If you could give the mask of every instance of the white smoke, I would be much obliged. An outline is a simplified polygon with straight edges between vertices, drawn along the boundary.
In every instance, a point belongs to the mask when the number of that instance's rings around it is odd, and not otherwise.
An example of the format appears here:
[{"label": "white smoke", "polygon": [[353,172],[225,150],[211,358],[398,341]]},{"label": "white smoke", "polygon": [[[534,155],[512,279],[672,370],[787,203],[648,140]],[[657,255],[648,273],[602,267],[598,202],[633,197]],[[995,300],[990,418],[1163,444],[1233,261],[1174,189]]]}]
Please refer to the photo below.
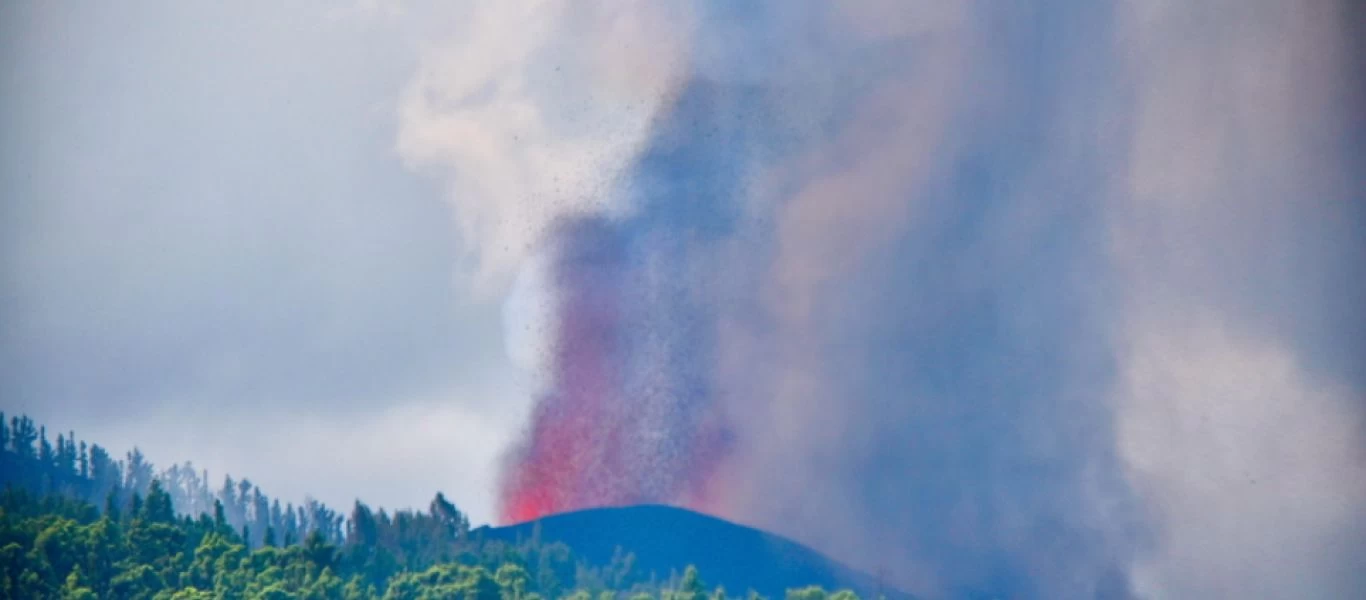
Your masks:
[{"label": "white smoke", "polygon": [[622,0],[585,3],[563,0],[518,1],[482,0],[468,4],[447,41],[427,50],[400,103],[398,150],[412,164],[437,170],[446,186],[460,234],[469,254],[477,288],[500,291],[550,223],[564,215],[587,211],[625,210],[612,200],[612,185],[648,134],[651,118],[668,99],[687,66],[686,45],[690,29],[688,12]]},{"label": "white smoke", "polygon": [[1331,139],[1342,123],[1340,81],[1345,69],[1335,14],[1316,2],[1129,3],[1121,5],[1119,39],[1134,94],[1132,139],[1110,213],[1113,254],[1125,298],[1117,320],[1119,449],[1129,465],[1131,479],[1157,517],[1156,548],[1134,570],[1137,589],[1147,597],[1348,598],[1366,584],[1359,558],[1364,536],[1362,508],[1366,505],[1366,464],[1360,418],[1360,390],[1309,363],[1307,352],[1349,352],[1350,340],[1305,336],[1305,315],[1330,312],[1331,301],[1308,275],[1353,249],[1326,239],[1349,177]]}]

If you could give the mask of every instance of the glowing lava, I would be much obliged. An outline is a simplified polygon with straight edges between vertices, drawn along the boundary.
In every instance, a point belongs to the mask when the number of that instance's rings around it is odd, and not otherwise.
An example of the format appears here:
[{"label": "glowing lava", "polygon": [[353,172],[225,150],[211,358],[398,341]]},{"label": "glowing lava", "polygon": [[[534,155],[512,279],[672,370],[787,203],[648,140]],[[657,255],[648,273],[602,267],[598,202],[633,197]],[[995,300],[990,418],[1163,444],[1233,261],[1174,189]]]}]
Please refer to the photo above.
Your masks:
[{"label": "glowing lava", "polygon": [[[650,502],[690,505],[703,503],[706,478],[726,447],[725,429],[711,411],[705,387],[687,362],[700,354],[690,350],[696,344],[686,329],[657,327],[661,313],[671,315],[681,311],[669,296],[642,292],[656,286],[641,283],[659,265],[648,262],[619,224],[594,217],[564,223],[557,233],[552,275],[557,299],[551,390],[540,398],[524,442],[504,472],[500,517],[504,524],[525,521],[548,514],[583,508]],[[646,335],[650,327],[660,331],[660,335]]]}]

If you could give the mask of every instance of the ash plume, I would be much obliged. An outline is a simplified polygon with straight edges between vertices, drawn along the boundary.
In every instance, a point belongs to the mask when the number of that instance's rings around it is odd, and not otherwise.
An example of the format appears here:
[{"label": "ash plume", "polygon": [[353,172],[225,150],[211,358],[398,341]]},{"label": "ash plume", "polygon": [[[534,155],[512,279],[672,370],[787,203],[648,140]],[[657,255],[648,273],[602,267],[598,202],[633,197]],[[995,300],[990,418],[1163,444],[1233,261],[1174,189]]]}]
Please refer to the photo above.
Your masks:
[{"label": "ash plume", "polygon": [[813,2],[691,3],[685,40],[669,46],[670,86],[655,96],[644,132],[601,192],[614,209],[581,204],[556,214],[537,242],[549,258],[546,387],[504,472],[503,517],[510,522],[588,506],[662,502],[684,505],[784,533],[929,597],[1179,597],[1210,596],[1343,597],[1360,588],[1366,490],[1360,350],[1363,285],[1343,276],[1362,258],[1359,158],[1358,92],[1350,78],[1351,40],[1330,4],[1302,2],[1183,5],[1132,2],[999,4],[862,0],[831,5]]}]

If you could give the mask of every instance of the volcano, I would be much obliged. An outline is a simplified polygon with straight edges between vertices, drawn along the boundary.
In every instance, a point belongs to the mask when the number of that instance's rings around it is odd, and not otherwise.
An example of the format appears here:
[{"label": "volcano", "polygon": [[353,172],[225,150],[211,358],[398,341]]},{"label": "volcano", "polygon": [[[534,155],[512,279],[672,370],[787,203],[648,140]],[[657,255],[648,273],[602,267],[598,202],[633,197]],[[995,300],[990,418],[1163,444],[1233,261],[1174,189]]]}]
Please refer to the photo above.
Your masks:
[{"label": "volcano", "polygon": [[875,577],[839,563],[799,543],[777,535],[685,509],[660,505],[640,505],[627,507],[597,508],[556,514],[513,525],[498,527],[483,526],[471,533],[478,538],[515,543],[538,537],[541,542],[561,542],[570,547],[578,558],[590,564],[607,565],[618,550],[635,553],[635,572],[648,577],[651,573],[661,581],[693,564],[709,588],[722,585],[731,597],[753,590],[773,600],[783,599],[788,589],[817,585],[831,591],[848,588],[866,599],[913,600],[911,595],[890,587]]}]

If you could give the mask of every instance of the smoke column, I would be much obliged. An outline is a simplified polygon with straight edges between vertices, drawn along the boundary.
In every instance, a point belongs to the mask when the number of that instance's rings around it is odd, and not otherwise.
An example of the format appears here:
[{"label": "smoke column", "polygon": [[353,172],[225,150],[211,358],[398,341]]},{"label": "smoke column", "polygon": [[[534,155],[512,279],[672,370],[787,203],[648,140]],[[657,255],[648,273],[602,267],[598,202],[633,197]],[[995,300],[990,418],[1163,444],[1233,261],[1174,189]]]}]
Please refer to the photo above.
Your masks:
[{"label": "smoke column", "polygon": [[[511,468],[505,497],[504,520],[519,521],[574,508],[663,501],[705,504],[710,475],[729,450],[730,436],[718,403],[714,372],[718,297],[725,280],[718,272],[717,246],[736,234],[740,217],[734,198],[741,192],[739,175],[750,151],[747,131],[764,120],[757,114],[728,119],[754,101],[753,92],[694,81],[681,91],[650,146],[639,156],[626,191],[639,210],[624,220],[581,215],[565,218],[550,237],[552,285],[557,292],[557,330],[552,352],[553,378],[550,390],[537,406],[528,442]],[[734,121],[730,129],[699,138],[695,130],[725,120]]]},{"label": "smoke column", "polygon": [[[1359,98],[1347,3],[997,3],[858,0],[850,2],[693,2],[678,22],[621,3],[599,3],[593,18],[636,25],[628,39],[664,38],[660,75],[604,156],[582,165],[611,174],[563,204],[538,200],[534,249],[548,258],[547,384],[504,471],[502,517],[509,522],[590,506],[659,502],[689,506],[789,535],[928,597],[1347,597],[1366,586],[1359,557],[1366,551],[1366,383],[1359,370],[1366,286],[1347,274],[1363,264]],[[567,17],[542,44],[607,53],[616,41],[593,42]],[[488,214],[513,198],[465,193],[453,198],[458,214]],[[519,73],[554,72],[555,53],[524,52]],[[459,146],[463,157],[465,138],[435,136],[432,147]],[[613,98],[636,98],[640,88],[626,85]],[[600,65],[578,71],[591,86]],[[483,244],[502,249],[497,230]]]}]

